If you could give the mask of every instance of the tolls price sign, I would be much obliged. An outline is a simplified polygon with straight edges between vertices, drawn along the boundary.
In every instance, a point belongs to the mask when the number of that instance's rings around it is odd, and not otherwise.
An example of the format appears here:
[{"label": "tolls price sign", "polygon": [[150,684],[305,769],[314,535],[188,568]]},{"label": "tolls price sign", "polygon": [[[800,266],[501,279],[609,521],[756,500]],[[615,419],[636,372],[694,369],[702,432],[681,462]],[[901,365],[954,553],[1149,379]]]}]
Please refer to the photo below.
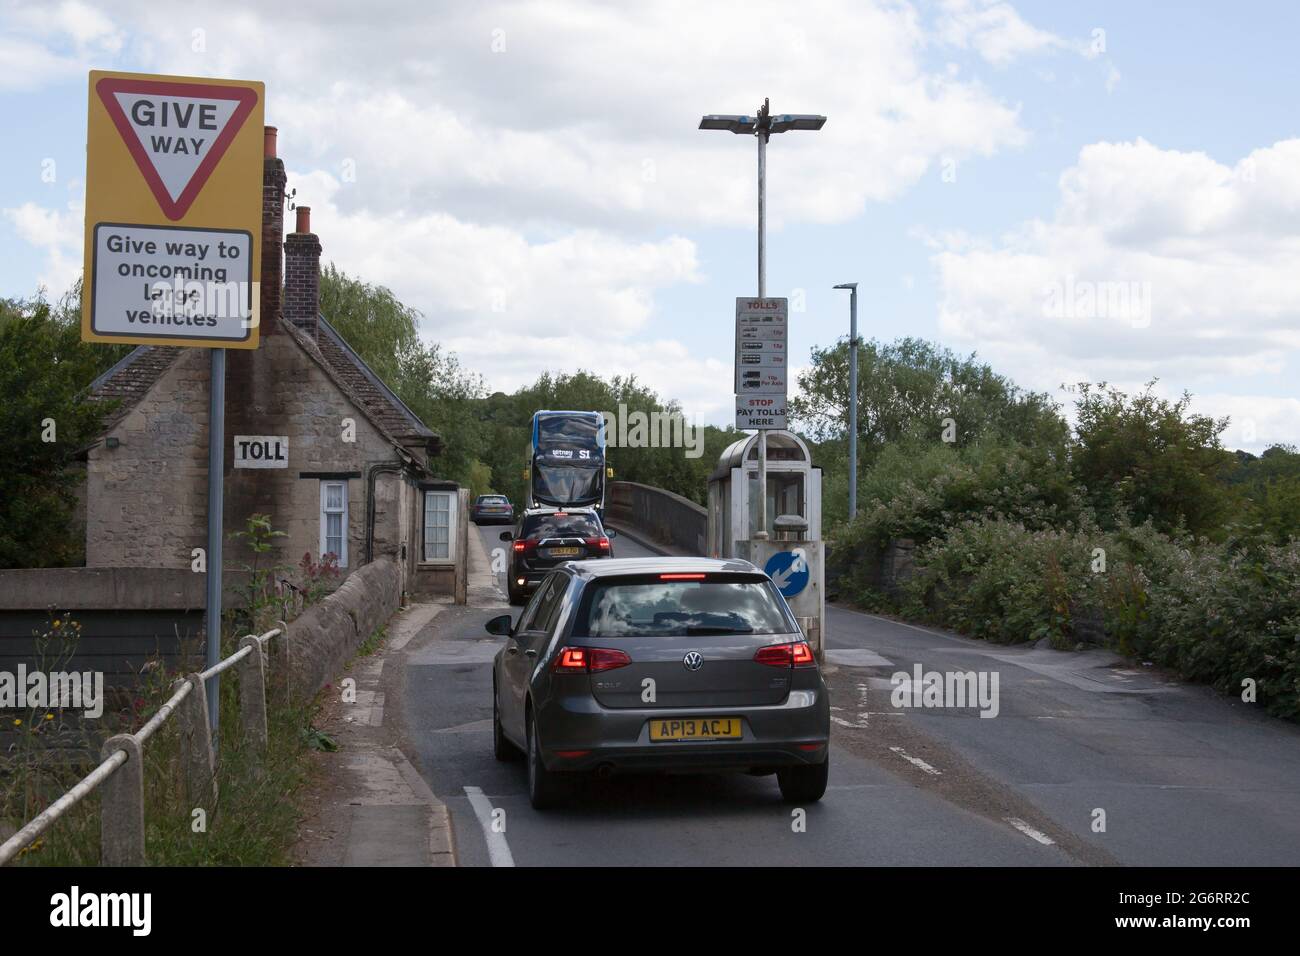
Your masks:
[{"label": "tolls price sign", "polygon": [[89,75],[85,249],[82,337],[88,341],[255,349],[258,343],[258,279],[260,275],[264,85],[259,82],[93,71]]},{"label": "tolls price sign", "polygon": [[788,299],[781,297],[740,297],[736,299],[735,391],[738,396],[756,394],[785,396],[787,392],[788,344]]}]

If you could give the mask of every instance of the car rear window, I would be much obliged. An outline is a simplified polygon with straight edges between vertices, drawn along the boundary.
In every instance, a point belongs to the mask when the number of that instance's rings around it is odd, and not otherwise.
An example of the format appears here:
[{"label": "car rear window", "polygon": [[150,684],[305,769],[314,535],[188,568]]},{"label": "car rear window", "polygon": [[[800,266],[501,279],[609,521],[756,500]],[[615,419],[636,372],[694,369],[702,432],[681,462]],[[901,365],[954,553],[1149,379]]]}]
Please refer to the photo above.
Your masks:
[{"label": "car rear window", "polygon": [[562,516],[550,515],[536,516],[525,519],[523,526],[523,537],[529,539],[537,539],[563,536],[590,537],[601,536],[603,532],[598,521],[590,515],[574,514],[566,514]]},{"label": "car rear window", "polygon": [[506,503],[507,499],[503,496],[482,496],[478,499],[480,504],[499,504]]},{"label": "car rear window", "polygon": [[586,590],[575,624],[574,636],[602,637],[679,636],[735,633],[782,634],[798,630],[773,585],[766,578],[736,575],[709,575],[705,580],[664,580],[657,576],[644,578],[597,581]]}]

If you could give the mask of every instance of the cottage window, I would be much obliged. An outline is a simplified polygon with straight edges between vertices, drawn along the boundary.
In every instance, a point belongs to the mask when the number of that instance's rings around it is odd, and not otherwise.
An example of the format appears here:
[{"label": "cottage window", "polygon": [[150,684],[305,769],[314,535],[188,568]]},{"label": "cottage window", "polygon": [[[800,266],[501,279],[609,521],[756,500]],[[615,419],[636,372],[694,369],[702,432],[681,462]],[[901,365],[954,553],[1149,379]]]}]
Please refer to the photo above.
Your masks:
[{"label": "cottage window", "polygon": [[457,494],[453,491],[426,491],[424,497],[423,561],[428,562],[448,562],[454,560],[454,550]]},{"label": "cottage window", "polygon": [[347,545],[348,509],[347,481],[321,481],[320,555],[331,554],[337,555],[339,568],[348,567]]}]

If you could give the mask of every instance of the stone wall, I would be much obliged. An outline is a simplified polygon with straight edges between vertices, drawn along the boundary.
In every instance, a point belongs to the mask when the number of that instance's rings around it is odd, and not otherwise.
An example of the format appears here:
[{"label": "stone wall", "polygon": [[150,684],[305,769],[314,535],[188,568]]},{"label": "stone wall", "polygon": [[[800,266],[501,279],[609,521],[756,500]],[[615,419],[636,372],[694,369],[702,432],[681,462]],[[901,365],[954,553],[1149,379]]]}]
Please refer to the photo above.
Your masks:
[{"label": "stone wall", "polygon": [[704,507],[670,491],[637,483],[621,481],[609,483],[606,513],[612,524],[624,526],[647,537],[652,541],[692,555],[706,555],[707,529],[707,512]]},{"label": "stone wall", "polygon": [[181,355],[155,386],[106,436],[118,440],[119,446],[111,449],[101,442],[88,452],[86,498],[86,562],[89,567],[190,568],[191,549],[206,544],[209,357],[205,349],[192,349]]},{"label": "stone wall", "polygon": [[361,644],[389,620],[401,605],[402,575],[397,561],[385,557],[359,568],[335,591],[320,603],[310,608],[289,625],[286,642],[292,686],[296,693],[309,698],[342,672]]},{"label": "stone wall", "polygon": [[851,600],[855,589],[867,588],[881,593],[893,600],[900,600],[902,593],[901,587],[915,572],[915,542],[911,539],[894,539],[882,550],[869,554],[840,547],[833,541],[827,541],[826,570],[826,585],[828,597],[832,600],[842,598]]}]

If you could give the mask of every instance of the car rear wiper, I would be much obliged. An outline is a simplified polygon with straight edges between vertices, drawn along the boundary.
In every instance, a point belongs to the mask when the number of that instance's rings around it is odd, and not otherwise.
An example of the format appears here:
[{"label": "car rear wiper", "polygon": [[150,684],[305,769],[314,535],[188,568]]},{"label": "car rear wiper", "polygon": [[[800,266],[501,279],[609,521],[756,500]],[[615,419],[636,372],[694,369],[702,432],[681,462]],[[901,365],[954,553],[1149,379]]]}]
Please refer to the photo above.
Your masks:
[{"label": "car rear wiper", "polygon": [[753,628],[740,626],[716,625],[688,625],[685,630],[688,635],[742,634],[753,633]]}]

